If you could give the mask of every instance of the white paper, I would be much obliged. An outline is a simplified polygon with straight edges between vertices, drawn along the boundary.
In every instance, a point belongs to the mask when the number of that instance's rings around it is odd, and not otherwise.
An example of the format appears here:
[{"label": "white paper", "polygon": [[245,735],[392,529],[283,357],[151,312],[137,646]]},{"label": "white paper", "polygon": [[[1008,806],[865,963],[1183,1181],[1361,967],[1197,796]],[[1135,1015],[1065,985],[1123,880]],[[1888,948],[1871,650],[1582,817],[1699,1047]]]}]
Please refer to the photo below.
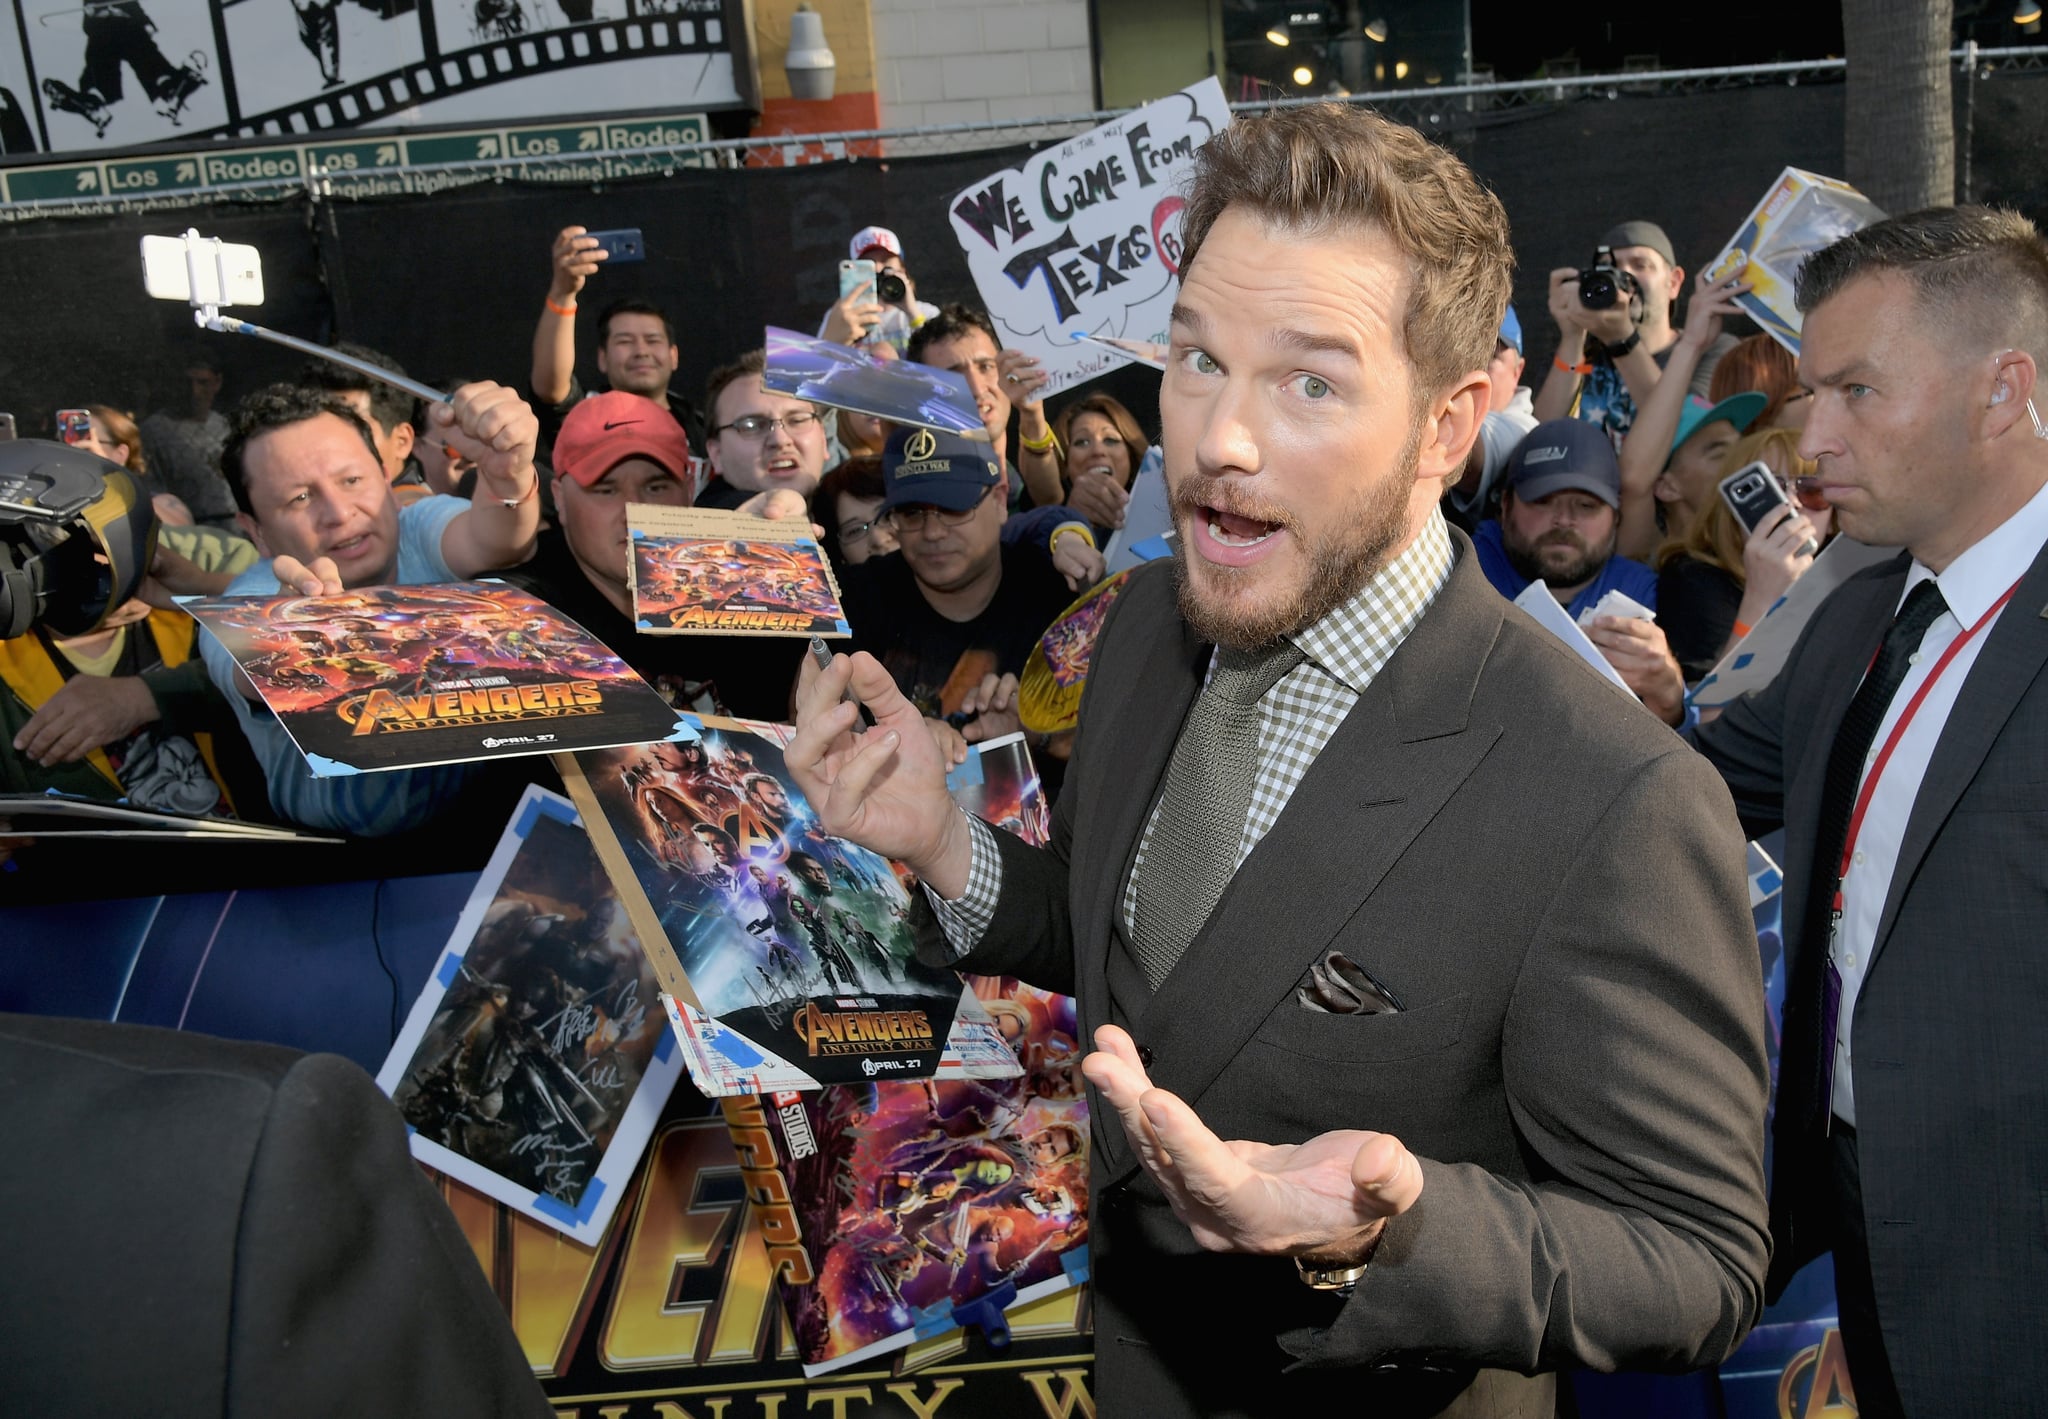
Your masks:
[{"label": "white paper", "polygon": [[1619,618],[1655,621],[1655,613],[1618,589],[1610,589],[1596,604],[1585,611],[1578,617],[1578,624],[1583,628],[1600,618],[1610,616]]},{"label": "white paper", "polygon": [[958,193],[948,202],[950,218],[982,300],[1005,346],[1037,356],[1050,379],[1039,394],[1052,395],[1121,366],[1133,356],[1084,338],[1094,336],[1163,344],[1181,263],[1180,220],[1185,204],[1183,183],[1199,147],[1230,121],[1222,85],[1212,77],[1077,136],[1049,146],[1019,168],[1004,168]]},{"label": "white paper", "polygon": [[1769,684],[1779,673],[1816,609],[1826,597],[1860,570],[1896,556],[1898,548],[1872,548],[1839,535],[1825,547],[1798,581],[1690,692],[1690,703],[1701,709],[1720,708],[1744,694]]},{"label": "white paper", "polygon": [[1554,597],[1546,583],[1533,580],[1514,602],[1579,655],[1592,667],[1633,698],[1634,694],[1619,674]]}]

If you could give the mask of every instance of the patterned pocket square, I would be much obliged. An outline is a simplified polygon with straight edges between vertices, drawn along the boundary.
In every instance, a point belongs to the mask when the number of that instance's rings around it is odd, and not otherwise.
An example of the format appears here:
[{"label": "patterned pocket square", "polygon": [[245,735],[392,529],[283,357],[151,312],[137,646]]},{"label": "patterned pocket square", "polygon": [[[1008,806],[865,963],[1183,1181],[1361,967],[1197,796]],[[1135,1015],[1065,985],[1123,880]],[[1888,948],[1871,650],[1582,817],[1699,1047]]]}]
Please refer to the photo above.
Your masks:
[{"label": "patterned pocket square", "polygon": [[1322,1013],[1349,1014],[1397,1013],[1404,1008],[1397,997],[1369,973],[1341,953],[1333,950],[1314,965],[1297,989],[1297,999],[1305,1008]]}]

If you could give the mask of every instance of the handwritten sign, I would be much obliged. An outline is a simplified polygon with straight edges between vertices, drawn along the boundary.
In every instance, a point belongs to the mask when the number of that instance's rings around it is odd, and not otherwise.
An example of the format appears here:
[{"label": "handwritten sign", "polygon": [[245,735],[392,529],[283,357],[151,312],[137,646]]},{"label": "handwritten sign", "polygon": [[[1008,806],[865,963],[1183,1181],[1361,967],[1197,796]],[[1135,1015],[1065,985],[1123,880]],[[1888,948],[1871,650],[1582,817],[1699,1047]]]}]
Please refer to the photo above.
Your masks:
[{"label": "handwritten sign", "polygon": [[1051,377],[1043,392],[1056,393],[1116,367],[1130,358],[1089,336],[1163,343],[1181,264],[1180,222],[1186,182],[1197,149],[1230,121],[1221,84],[1213,77],[1042,152],[1022,167],[1004,169],[958,193],[949,204],[951,221],[980,293],[1005,347],[1037,355]]}]

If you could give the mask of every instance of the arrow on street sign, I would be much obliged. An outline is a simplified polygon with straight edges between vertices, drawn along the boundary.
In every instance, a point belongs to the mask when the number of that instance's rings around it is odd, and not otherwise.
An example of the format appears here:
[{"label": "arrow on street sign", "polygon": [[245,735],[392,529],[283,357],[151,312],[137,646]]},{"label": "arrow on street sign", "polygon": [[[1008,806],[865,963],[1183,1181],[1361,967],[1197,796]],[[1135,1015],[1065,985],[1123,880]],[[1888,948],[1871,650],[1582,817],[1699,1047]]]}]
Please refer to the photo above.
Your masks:
[{"label": "arrow on street sign", "polygon": [[495,137],[487,137],[479,140],[477,147],[477,155],[479,159],[497,157],[499,149],[499,140]]},{"label": "arrow on street sign", "polygon": [[95,191],[99,187],[97,172],[91,169],[83,169],[76,174],[76,186],[78,191]]},{"label": "arrow on street sign", "polygon": [[377,147],[375,161],[378,166],[393,164],[398,161],[398,147],[394,144],[384,144]]},{"label": "arrow on street sign", "polygon": [[197,168],[194,162],[187,161],[178,164],[175,171],[176,181],[190,181],[197,178]]},{"label": "arrow on street sign", "polygon": [[589,151],[594,150],[599,146],[600,138],[600,130],[586,129],[579,134],[578,151]]}]

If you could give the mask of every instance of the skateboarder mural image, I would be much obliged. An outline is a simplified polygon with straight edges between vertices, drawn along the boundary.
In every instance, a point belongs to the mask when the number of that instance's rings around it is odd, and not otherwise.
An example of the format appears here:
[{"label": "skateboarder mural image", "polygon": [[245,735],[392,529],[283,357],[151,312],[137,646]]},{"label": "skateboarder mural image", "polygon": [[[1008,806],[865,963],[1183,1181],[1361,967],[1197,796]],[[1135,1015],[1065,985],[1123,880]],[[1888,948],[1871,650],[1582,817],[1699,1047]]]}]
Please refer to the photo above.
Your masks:
[{"label": "skateboarder mural image", "polygon": [[206,51],[192,48],[180,64],[167,57],[158,36],[158,26],[139,0],[88,0],[84,5],[38,15],[38,23],[46,27],[74,16],[81,19],[85,44],[83,66],[75,86],[55,77],[43,78],[40,89],[52,109],[82,117],[94,127],[95,137],[103,140],[115,116],[113,108],[126,98],[123,70],[128,70],[152,104],[157,115],[174,127],[182,126],[191,99],[208,84]]}]

